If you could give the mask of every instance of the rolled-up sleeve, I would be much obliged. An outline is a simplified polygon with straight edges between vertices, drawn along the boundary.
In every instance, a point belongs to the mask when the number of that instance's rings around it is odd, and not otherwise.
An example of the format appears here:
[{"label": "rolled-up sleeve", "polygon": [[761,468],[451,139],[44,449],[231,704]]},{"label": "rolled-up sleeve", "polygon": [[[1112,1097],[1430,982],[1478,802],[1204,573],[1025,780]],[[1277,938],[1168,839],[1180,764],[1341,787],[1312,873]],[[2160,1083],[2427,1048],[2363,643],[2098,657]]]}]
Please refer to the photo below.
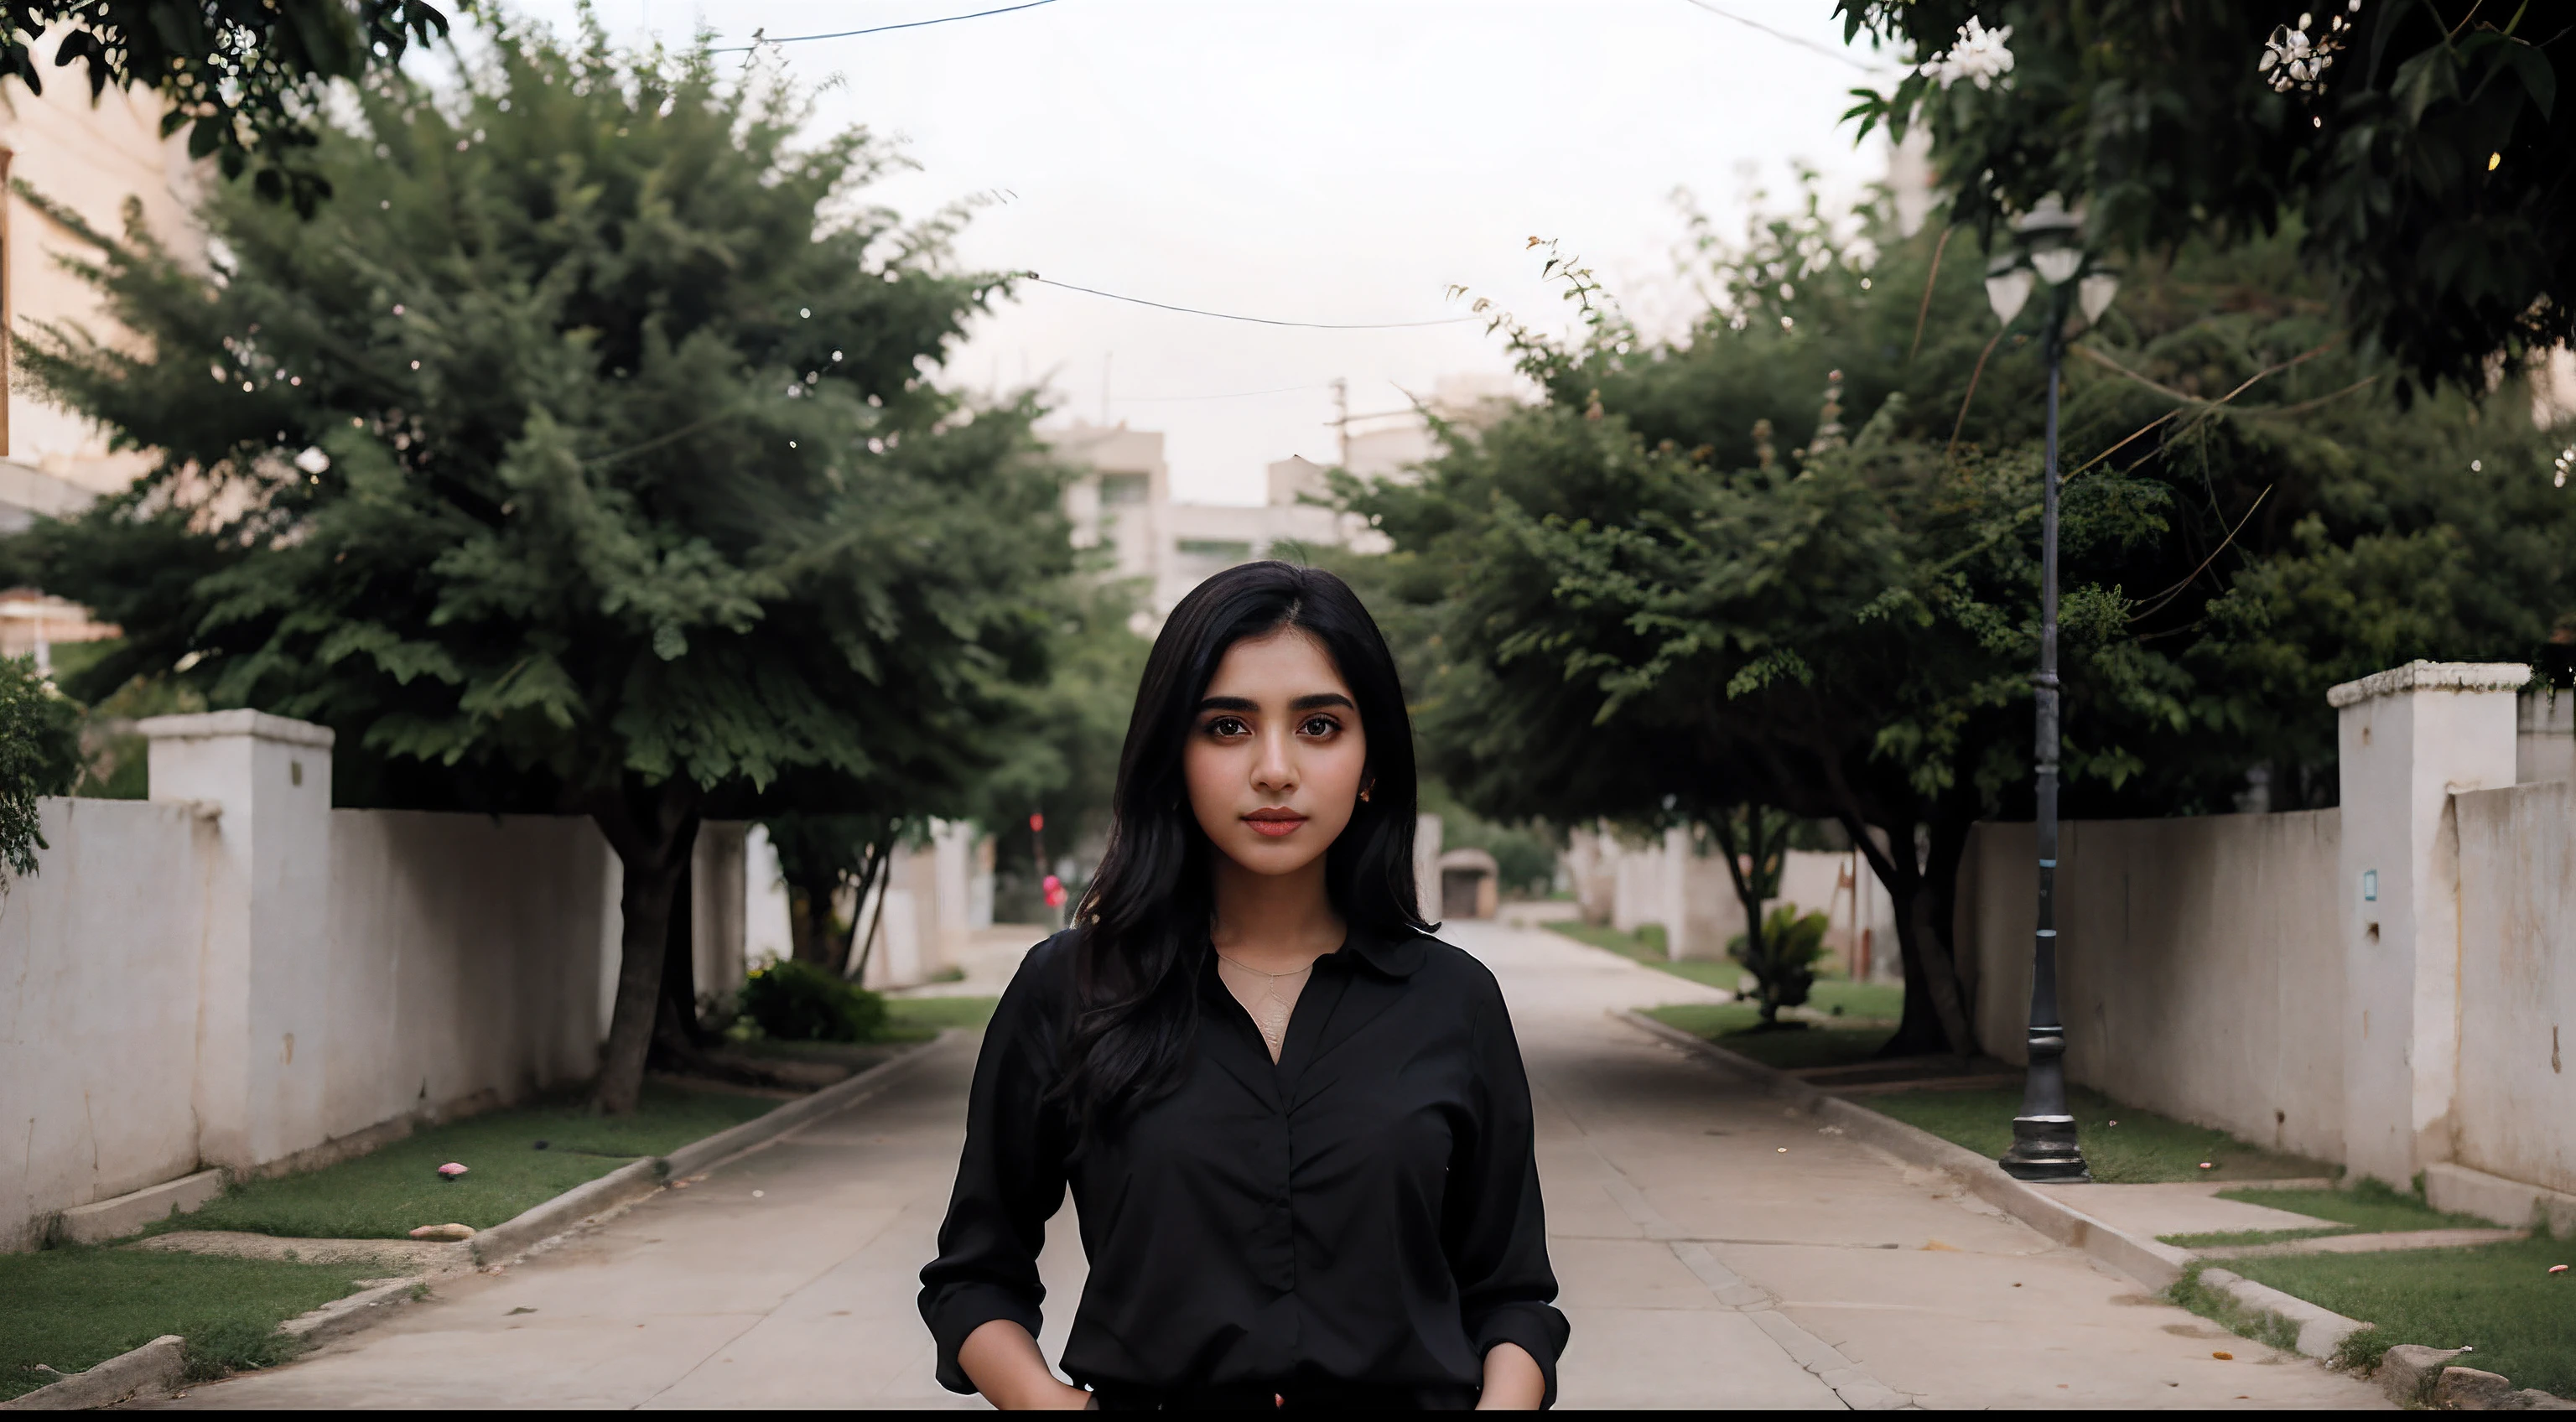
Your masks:
[{"label": "rolled-up sleeve", "polygon": [[1544,1212],[1536,1166],[1533,1111],[1523,1062],[1498,990],[1478,1010],[1473,1038],[1483,1098],[1480,1118],[1454,1161],[1444,1223],[1444,1241],[1459,1289],[1462,1323],[1479,1356],[1505,1341],[1519,1345],[1536,1361],[1546,1378],[1545,1406],[1553,1406],[1557,1391],[1557,1364],[1571,1331],[1567,1319],[1552,1303],[1559,1290],[1547,1254]]},{"label": "rolled-up sleeve", "polygon": [[919,1309],[937,1344],[937,1380],[952,1392],[976,1391],[958,1363],[958,1352],[972,1331],[995,1319],[1009,1319],[1038,1335],[1044,1291],[1037,1266],[1047,1223],[1064,1199],[1066,1134],[1060,1107],[1047,1099],[1055,1079],[1057,1015],[1049,970],[1060,945],[1052,942],[1031,951],[1000,1000],[981,1047],[970,1093],[965,1143],[948,1212],[939,1234],[939,1256],[923,1270]]}]

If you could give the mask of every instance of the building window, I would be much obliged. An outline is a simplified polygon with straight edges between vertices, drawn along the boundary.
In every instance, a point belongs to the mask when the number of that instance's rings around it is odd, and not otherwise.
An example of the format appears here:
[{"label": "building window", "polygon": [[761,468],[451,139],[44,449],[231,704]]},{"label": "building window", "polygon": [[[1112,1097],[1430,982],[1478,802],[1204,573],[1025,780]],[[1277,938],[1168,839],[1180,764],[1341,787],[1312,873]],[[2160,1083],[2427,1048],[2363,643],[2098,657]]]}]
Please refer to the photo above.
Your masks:
[{"label": "building window", "polygon": [[1222,562],[1229,565],[1250,560],[1252,553],[1251,542],[1240,540],[1200,539],[1183,538],[1176,541],[1176,550],[1181,556]]},{"label": "building window", "polygon": [[1140,474],[1104,474],[1100,481],[1100,502],[1105,507],[1142,505],[1147,502],[1149,482],[1147,476]]}]

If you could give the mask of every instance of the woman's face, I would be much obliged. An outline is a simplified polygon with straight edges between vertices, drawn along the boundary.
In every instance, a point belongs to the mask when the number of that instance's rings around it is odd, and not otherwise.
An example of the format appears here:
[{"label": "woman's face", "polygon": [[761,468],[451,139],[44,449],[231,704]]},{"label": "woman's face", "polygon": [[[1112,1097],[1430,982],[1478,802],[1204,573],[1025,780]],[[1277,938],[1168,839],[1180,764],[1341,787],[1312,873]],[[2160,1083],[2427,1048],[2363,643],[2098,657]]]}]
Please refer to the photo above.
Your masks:
[{"label": "woman's face", "polygon": [[1225,653],[1199,705],[1183,762],[1191,803],[1197,822],[1220,852],[1247,870],[1268,876],[1295,872],[1318,860],[1348,825],[1366,781],[1367,744],[1352,692],[1323,648],[1303,631],[1290,628],[1236,643]]}]

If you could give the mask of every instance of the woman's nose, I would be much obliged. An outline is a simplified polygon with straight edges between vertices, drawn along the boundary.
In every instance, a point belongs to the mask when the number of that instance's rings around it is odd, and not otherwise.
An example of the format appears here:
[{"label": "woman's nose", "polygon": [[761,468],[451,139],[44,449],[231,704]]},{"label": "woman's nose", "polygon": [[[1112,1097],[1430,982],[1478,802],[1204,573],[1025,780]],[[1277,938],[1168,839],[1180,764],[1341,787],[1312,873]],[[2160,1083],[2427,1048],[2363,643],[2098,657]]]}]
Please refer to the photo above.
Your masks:
[{"label": "woman's nose", "polygon": [[1293,736],[1270,731],[1260,738],[1260,753],[1253,769],[1253,785],[1266,793],[1284,793],[1294,787],[1296,781]]}]

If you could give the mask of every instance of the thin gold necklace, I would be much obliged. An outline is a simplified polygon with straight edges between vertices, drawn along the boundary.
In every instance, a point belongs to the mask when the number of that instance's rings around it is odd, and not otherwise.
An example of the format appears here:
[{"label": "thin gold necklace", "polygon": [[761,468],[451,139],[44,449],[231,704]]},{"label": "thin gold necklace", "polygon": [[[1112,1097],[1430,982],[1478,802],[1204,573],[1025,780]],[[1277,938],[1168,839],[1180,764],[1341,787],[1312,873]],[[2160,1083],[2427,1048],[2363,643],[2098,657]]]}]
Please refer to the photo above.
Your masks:
[{"label": "thin gold necklace", "polygon": [[1211,948],[1222,963],[1264,979],[1263,994],[1251,1011],[1257,1029],[1275,1056],[1284,1047],[1284,1033],[1293,1011],[1293,999],[1281,997],[1277,991],[1279,979],[1296,977],[1312,972],[1312,961],[1300,969],[1273,973],[1251,967]]}]

